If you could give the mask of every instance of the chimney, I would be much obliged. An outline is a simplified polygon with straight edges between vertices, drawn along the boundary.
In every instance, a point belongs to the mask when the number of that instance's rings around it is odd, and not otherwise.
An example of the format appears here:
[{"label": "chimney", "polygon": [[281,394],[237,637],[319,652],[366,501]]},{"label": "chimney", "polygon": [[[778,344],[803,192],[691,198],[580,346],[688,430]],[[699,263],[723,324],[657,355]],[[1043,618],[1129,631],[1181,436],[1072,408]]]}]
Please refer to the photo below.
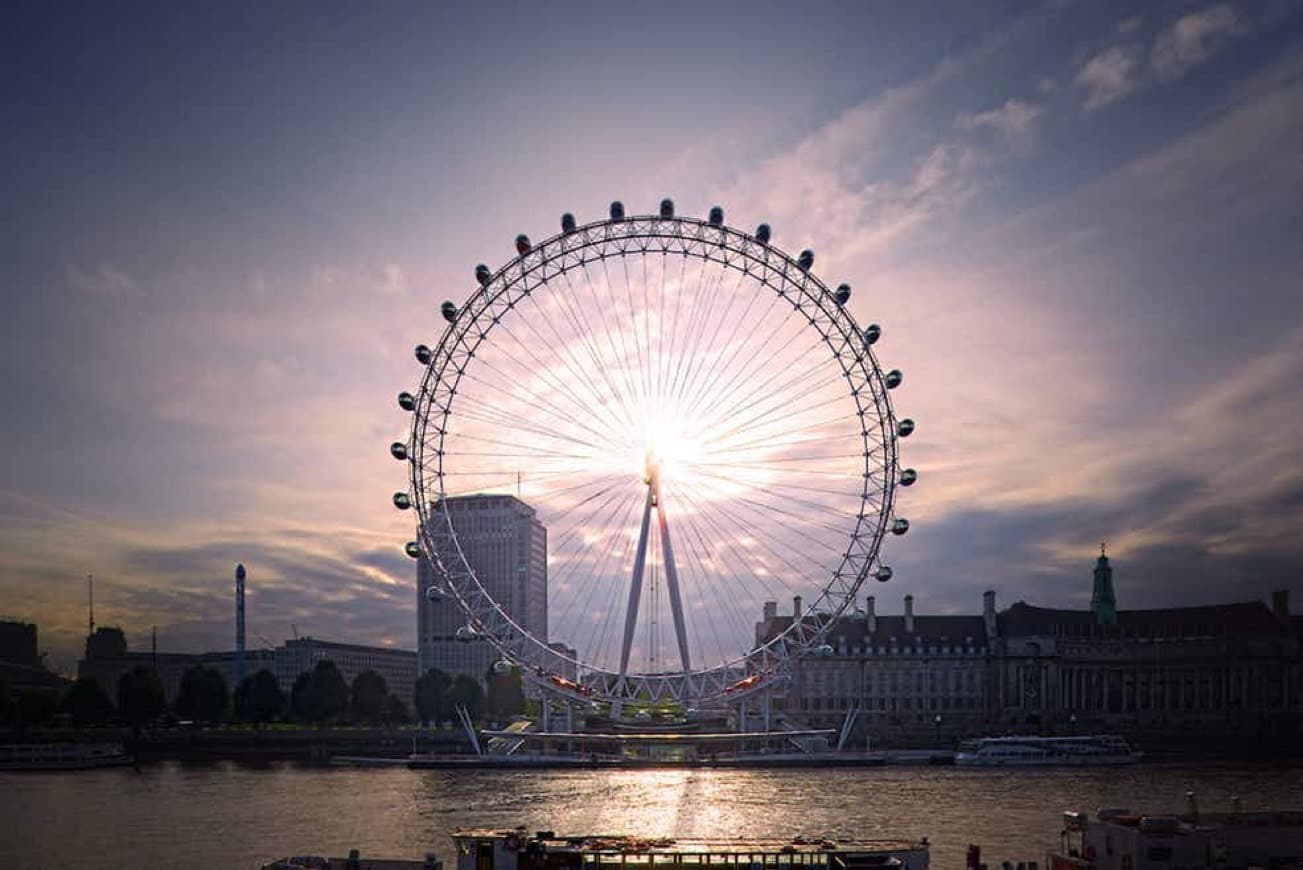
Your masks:
[{"label": "chimney", "polygon": [[987,590],[983,595],[983,615],[988,642],[996,637],[996,630],[995,592],[991,590]]},{"label": "chimney", "polygon": [[793,621],[795,622],[801,618],[802,614],[802,597],[798,595],[793,597]]},{"label": "chimney", "polygon": [[1272,610],[1274,615],[1281,621],[1287,623],[1290,617],[1288,598],[1288,589],[1279,589],[1272,592]]},{"label": "chimney", "polygon": [[914,633],[913,597],[911,593],[904,596],[905,633]]},{"label": "chimney", "polygon": [[777,616],[777,605],[776,601],[766,601],[763,605],[763,616],[762,618],[765,623],[771,623]]},{"label": "chimney", "polygon": [[869,595],[866,601],[866,631],[870,634],[875,634],[877,629],[875,606],[875,596]]}]

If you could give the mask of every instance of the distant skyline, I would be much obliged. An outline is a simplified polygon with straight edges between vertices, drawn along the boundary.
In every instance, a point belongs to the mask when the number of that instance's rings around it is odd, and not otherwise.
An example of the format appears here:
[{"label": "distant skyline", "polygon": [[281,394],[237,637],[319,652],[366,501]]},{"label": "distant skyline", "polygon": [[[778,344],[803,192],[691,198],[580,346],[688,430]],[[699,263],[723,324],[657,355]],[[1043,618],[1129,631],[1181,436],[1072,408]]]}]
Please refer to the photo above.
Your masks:
[{"label": "distant skyline", "polygon": [[416,382],[412,345],[438,339],[440,301],[470,294],[475,264],[507,261],[515,233],[549,236],[563,211],[597,219],[614,198],[645,214],[667,195],[694,216],[719,203],[739,228],[769,222],[785,250],[815,249],[819,275],[855,285],[854,316],[884,324],[883,357],[906,373],[896,406],[920,425],[904,449],[921,482],[908,495],[909,536],[888,542],[897,579],[870,590],[888,613],[910,592],[921,612],[975,612],[983,589],[1048,606],[1087,607],[1098,541],[1108,540],[1120,609],[1262,598],[1283,587],[1303,609],[1303,249],[1303,3],[1132,3],[682,4],[650,8],[299,4],[197,8],[144,5],[14,8],[4,35],[4,291],[0,506],[0,614],[35,621],[56,665],[70,667],[85,637],[85,575],[96,574],[96,622],[122,626],[138,649],[156,624],[161,650],[233,649],[233,566],[248,566],[248,644],[300,634],[415,649],[415,564],[401,552],[412,522],[388,503],[404,476],[385,450],[407,424],[393,397]]}]

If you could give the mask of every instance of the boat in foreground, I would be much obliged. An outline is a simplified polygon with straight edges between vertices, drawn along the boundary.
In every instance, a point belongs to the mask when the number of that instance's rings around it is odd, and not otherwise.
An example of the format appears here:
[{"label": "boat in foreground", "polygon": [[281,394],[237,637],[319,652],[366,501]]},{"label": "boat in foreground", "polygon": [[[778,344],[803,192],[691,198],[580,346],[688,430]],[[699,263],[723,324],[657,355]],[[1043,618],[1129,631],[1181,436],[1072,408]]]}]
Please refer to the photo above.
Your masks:
[{"label": "boat in foreground", "polygon": [[969,741],[962,744],[955,756],[955,765],[974,766],[1110,765],[1132,764],[1141,761],[1143,754],[1129,746],[1123,738],[1109,735],[1074,737],[995,737]]},{"label": "boat in foreground", "polygon": [[[551,831],[527,832],[524,828],[510,829],[458,829],[450,835],[456,846],[456,870],[707,870],[859,870],[928,870],[930,849],[927,840],[868,839],[852,840],[802,836],[791,839],[679,839],[608,835],[560,836]],[[362,859],[355,854],[348,859],[300,858],[264,864],[264,870],[297,870],[301,868],[329,868],[333,870],[428,870],[442,865],[431,858],[409,862]]]},{"label": "boat in foreground", "polygon": [[1049,870],[1166,870],[1170,868],[1217,868],[1221,870],[1244,870],[1269,867],[1281,870],[1303,868],[1303,812],[1242,812],[1201,814],[1196,811],[1181,816],[1138,814],[1126,809],[1104,809],[1093,820],[1084,812],[1065,812],[1060,848],[1049,855]]}]

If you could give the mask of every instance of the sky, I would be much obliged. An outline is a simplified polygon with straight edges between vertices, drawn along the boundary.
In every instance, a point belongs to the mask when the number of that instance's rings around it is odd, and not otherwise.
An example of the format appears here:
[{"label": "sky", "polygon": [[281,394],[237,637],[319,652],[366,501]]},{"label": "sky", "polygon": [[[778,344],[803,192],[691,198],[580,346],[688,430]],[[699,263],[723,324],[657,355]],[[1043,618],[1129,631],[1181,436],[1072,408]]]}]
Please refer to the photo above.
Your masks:
[{"label": "sky", "polygon": [[404,475],[386,451],[409,423],[393,396],[418,382],[411,346],[439,339],[438,303],[471,294],[475,263],[505,264],[515,234],[552,235],[562,212],[598,220],[614,198],[645,214],[668,195],[686,215],[717,205],[743,230],[767,221],[784,250],[815,249],[820,276],[856,287],[848,308],[859,321],[882,323],[881,361],[906,373],[894,403],[919,425],[901,452],[921,477],[897,505],[913,528],[886,546],[896,579],[873,589],[882,614],[913,593],[919,612],[976,612],[988,587],[1000,602],[1085,607],[1099,541],[1107,540],[1122,609],[1256,599],[1284,587],[1303,608],[1303,252],[1303,3],[1274,0],[1240,4],[1191,2],[1052,2],[789,4],[226,4],[221,6],[17,4],[3,32],[0,240],[4,318],[0,318],[0,615],[35,621],[52,665],[73,670],[85,632],[85,575],[96,574],[96,622],[122,626],[137,649],[156,625],[161,650],[231,648],[233,565],[250,566],[249,637],[274,645],[292,634],[414,647],[414,565],[401,551],[412,521],[389,504]]}]

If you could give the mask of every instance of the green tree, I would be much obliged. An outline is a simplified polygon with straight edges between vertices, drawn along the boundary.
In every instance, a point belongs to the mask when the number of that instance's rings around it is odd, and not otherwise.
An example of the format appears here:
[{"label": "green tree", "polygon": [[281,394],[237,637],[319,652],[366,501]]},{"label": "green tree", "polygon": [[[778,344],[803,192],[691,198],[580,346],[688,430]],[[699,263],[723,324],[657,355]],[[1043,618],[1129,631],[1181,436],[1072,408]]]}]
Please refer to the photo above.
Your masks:
[{"label": "green tree", "polygon": [[186,670],[182,677],[174,707],[177,717],[202,722],[215,722],[224,719],[229,711],[230,699],[225,678],[222,673],[210,667],[198,665]]},{"label": "green tree", "polygon": [[318,661],[305,681],[302,674],[296,681],[292,694],[292,703],[299,718],[312,722],[325,722],[338,719],[347,711],[349,702],[349,688],[333,661],[324,659]]},{"label": "green tree", "polygon": [[373,670],[368,669],[361,672],[355,678],[351,687],[350,714],[353,721],[371,724],[383,722],[385,718],[387,701],[389,694],[387,683],[381,675]]},{"label": "green tree", "polygon": [[486,708],[489,715],[496,717],[510,717],[523,713],[525,702],[522,678],[519,668],[514,667],[503,674],[496,674],[491,666],[486,676],[487,689]]},{"label": "green tree", "polygon": [[464,706],[472,719],[476,719],[482,711],[484,706],[484,693],[479,683],[475,679],[464,674],[459,674],[453,681],[451,687],[447,693],[447,697],[450,710],[454,710],[458,706]]},{"label": "green tree", "polygon": [[154,668],[141,665],[121,676],[118,683],[118,709],[121,716],[137,728],[158,718],[167,709],[163,685],[158,673]]},{"label": "green tree", "polygon": [[419,718],[423,722],[440,724],[450,717],[451,708],[447,702],[447,694],[452,684],[452,679],[448,674],[437,668],[431,668],[416,681],[413,701]]},{"label": "green tree", "polygon": [[243,721],[255,723],[270,722],[282,714],[285,706],[285,698],[274,675],[266,669],[261,669],[254,674],[245,678],[235,692],[234,703],[236,715]]},{"label": "green tree", "polygon": [[113,713],[113,705],[107,693],[96,679],[89,677],[81,677],[69,688],[63,700],[63,711],[70,715],[77,727],[102,724],[108,721]]},{"label": "green tree", "polygon": [[406,724],[410,722],[410,714],[406,705],[396,694],[389,694],[385,703],[385,721],[392,724]]},{"label": "green tree", "polygon": [[297,676],[291,688],[290,701],[291,713],[296,720],[303,721],[309,721],[308,698],[308,686],[311,679],[311,672],[305,670]]}]

